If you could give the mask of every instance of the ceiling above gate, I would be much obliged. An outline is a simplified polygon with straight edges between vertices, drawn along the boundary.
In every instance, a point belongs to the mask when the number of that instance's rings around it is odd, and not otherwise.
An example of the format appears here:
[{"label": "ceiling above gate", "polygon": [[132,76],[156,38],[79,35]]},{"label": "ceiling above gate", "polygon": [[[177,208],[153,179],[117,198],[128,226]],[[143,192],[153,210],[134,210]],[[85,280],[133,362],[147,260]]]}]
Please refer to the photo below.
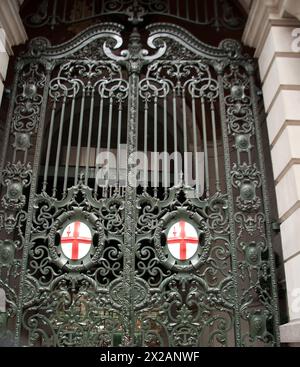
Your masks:
[{"label": "ceiling above gate", "polygon": [[203,26],[210,26],[214,28],[218,31],[222,28],[233,30],[239,30],[243,28],[245,20],[241,10],[236,2],[229,0],[188,0],[184,1],[176,0],[106,0],[50,0],[44,0],[38,3],[29,1],[24,5],[30,9],[26,18],[26,25],[30,27],[41,27],[49,24],[53,30],[58,24],[72,24],[105,16],[117,15],[123,17],[128,21],[135,25],[141,23],[149,16],[154,15],[165,16]]}]

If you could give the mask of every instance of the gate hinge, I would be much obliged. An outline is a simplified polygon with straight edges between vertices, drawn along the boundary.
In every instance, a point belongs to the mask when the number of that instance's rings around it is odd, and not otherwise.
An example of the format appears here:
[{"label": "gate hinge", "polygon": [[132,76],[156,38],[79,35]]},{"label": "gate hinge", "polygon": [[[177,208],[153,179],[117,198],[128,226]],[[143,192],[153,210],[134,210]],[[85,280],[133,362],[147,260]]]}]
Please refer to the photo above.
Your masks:
[{"label": "gate hinge", "polygon": [[280,231],[280,226],[281,224],[277,221],[273,221],[271,225],[273,231],[279,233]]},{"label": "gate hinge", "polygon": [[261,88],[257,88],[256,91],[256,93],[258,97],[262,97],[263,95],[262,89]]},{"label": "gate hinge", "polygon": [[11,94],[12,94],[12,90],[9,88],[5,88],[3,92],[3,93],[6,98],[10,98]]}]

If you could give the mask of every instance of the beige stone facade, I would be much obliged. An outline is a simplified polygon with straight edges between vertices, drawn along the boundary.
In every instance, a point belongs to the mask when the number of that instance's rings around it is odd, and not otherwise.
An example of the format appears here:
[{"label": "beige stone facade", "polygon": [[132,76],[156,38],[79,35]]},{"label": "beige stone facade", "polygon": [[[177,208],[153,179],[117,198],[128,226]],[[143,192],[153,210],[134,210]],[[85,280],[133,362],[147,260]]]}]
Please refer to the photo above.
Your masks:
[{"label": "beige stone facade", "polygon": [[300,176],[300,62],[299,42],[297,38],[299,34],[297,30],[300,26],[300,2],[296,0],[279,1],[275,0],[253,0],[248,8],[249,15],[243,38],[243,42],[247,45],[255,48],[259,64],[260,74],[263,85],[263,93],[267,115],[267,122],[277,199],[279,218],[281,225],[282,244],[286,277],[289,315],[290,323],[281,327],[281,343],[300,343],[300,304],[299,300],[300,292]]}]

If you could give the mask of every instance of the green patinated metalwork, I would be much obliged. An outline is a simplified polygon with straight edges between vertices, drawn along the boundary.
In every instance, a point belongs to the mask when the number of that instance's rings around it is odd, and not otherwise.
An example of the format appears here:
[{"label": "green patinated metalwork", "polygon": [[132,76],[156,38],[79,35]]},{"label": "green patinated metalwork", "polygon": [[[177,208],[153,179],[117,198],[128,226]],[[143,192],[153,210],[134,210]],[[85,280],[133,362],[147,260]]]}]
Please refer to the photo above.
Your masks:
[{"label": "green patinated metalwork", "polygon": [[[104,23],[89,28],[65,44],[52,47],[44,37],[32,40],[27,51],[18,62],[5,139],[1,179],[3,188],[0,226],[5,239],[0,242],[0,287],[5,290],[7,308],[0,325],[8,323],[5,343],[34,346],[249,346],[264,345],[275,346],[279,344],[277,298],[271,238],[271,229],[260,127],[258,123],[253,60],[241,53],[241,46],[235,40],[224,40],[217,49],[204,44],[182,28],[168,24],[154,24],[148,27],[148,51],[144,50],[137,30],[132,31],[127,49],[120,54],[123,26],[111,23]],[[164,190],[145,184],[138,188],[117,184],[98,189],[90,162],[91,151],[110,147],[115,130],[120,144],[126,130],[127,177],[131,177],[135,171],[129,156],[138,150],[139,139],[143,139],[143,150],[168,148],[171,143],[184,151],[201,143],[204,151],[204,185],[188,186],[185,175]],[[92,252],[82,261],[68,262],[58,250],[59,234],[65,223],[75,218],[87,223],[93,235]],[[201,237],[201,245],[192,261],[182,262],[171,258],[166,250],[166,228],[179,219],[192,223]],[[71,166],[73,130],[77,146]],[[107,145],[103,144],[103,124],[107,124]],[[86,149],[87,158],[81,163],[82,146]],[[66,145],[65,156],[61,151],[64,140]],[[95,120],[98,131],[94,132]]]}]

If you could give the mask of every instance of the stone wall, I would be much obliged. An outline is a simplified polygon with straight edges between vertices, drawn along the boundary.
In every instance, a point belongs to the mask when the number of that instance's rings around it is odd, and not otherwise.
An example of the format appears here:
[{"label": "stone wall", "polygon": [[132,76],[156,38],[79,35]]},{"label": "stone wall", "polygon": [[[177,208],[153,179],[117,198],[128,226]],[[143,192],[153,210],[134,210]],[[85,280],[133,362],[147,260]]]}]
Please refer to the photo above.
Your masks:
[{"label": "stone wall", "polygon": [[263,92],[265,107],[267,114],[267,123],[273,167],[279,218],[281,225],[282,245],[286,279],[289,315],[290,323],[281,326],[281,343],[296,343],[300,341],[300,275],[300,126],[300,52],[295,52],[293,45],[295,34],[294,30],[300,27],[300,2],[296,0],[279,1],[275,0],[253,0],[243,39],[244,43],[256,49],[256,56],[259,62],[260,75],[263,85]]}]

